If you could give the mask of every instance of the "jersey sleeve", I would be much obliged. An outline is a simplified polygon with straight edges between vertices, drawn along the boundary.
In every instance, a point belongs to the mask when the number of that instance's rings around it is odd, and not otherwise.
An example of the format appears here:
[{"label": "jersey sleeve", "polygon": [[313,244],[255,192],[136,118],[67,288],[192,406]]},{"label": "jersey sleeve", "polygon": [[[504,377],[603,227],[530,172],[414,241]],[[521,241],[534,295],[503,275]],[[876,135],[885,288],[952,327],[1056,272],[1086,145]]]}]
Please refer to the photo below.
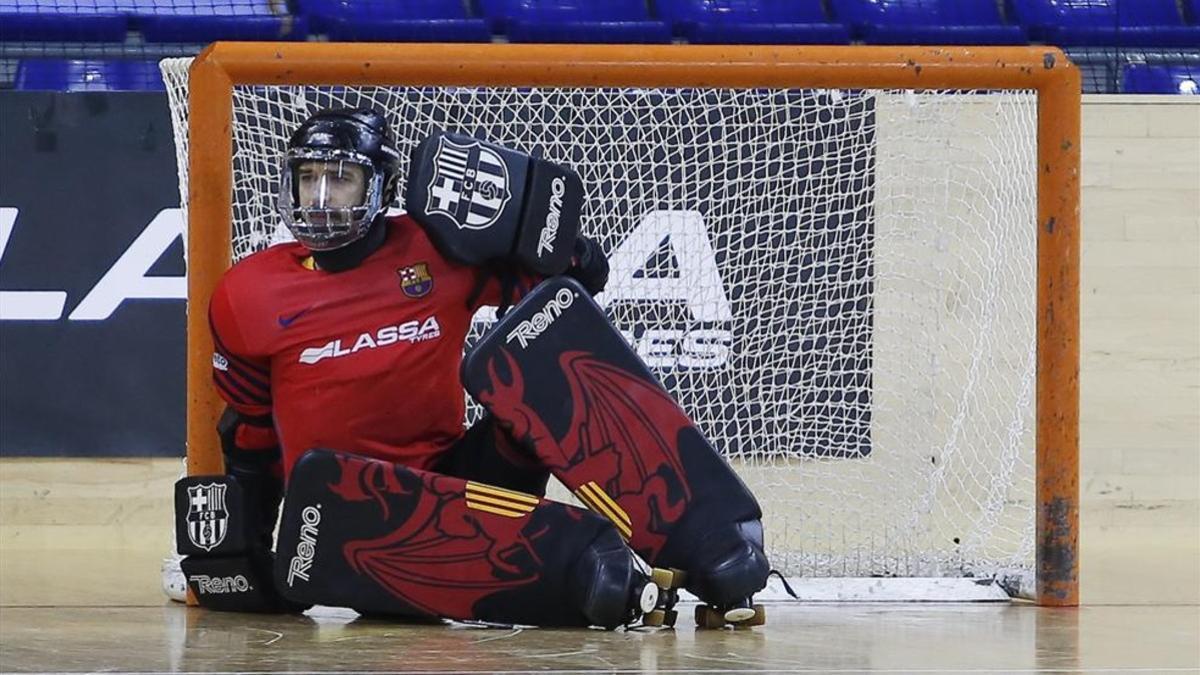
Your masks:
[{"label": "jersey sleeve", "polygon": [[214,346],[212,361],[213,382],[220,396],[232,407],[244,416],[254,418],[270,416],[272,410],[269,355],[255,352],[240,327],[235,302],[224,279],[216,288],[209,304],[209,320]]}]

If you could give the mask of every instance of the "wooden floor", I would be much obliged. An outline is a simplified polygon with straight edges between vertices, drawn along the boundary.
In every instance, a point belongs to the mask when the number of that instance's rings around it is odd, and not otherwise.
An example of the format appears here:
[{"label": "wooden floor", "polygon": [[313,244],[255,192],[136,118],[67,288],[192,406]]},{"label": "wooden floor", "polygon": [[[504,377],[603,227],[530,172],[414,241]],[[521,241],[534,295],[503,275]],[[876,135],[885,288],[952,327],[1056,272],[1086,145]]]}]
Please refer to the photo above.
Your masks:
[{"label": "wooden floor", "polygon": [[[166,514],[128,498],[124,515],[101,510],[33,511],[12,499],[11,491],[47,469],[0,462],[0,482],[9,492],[0,553],[0,672],[250,672],[324,673],[446,672],[465,673],[605,671],[686,673],[751,671],[790,672],[1200,672],[1200,508],[1195,500],[1136,505],[1106,502],[1084,506],[1082,542],[1083,606],[1077,609],[1044,609],[1025,604],[778,604],[769,606],[769,625],[751,630],[697,631],[685,617],[676,629],[635,631],[487,629],[457,625],[417,626],[357,619],[351,611],[327,610],[305,616],[256,616],[211,612],[164,601],[158,587],[158,572]],[[87,529],[76,522],[118,518],[124,525]],[[112,481],[141,467],[134,464],[100,480]],[[72,548],[62,534],[71,534],[91,548]],[[38,527],[12,525],[18,519],[46,521]],[[142,520],[153,537],[138,534]]]},{"label": "wooden floor", "polygon": [[890,605],[775,607],[769,625],[755,630],[698,632],[691,627],[657,631],[525,630],[408,626],[329,615],[284,618],[229,615],[176,606],[107,608],[7,608],[4,612],[0,653],[4,671],[235,672],[443,672],[466,673],[607,671],[684,673],[754,671],[787,672],[950,672],[1193,671],[1200,666],[1200,623],[1195,606],[1098,606],[1056,611],[1009,605]]}]

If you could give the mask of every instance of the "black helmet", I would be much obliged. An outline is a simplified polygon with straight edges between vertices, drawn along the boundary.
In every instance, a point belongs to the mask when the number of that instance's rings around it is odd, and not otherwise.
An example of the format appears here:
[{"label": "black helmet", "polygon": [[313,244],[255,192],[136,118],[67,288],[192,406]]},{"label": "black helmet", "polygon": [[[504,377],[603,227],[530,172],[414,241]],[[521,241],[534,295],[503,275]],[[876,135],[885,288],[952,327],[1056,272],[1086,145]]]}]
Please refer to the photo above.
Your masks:
[{"label": "black helmet", "polygon": [[289,140],[280,188],[279,210],[285,223],[299,242],[310,250],[323,251],[339,248],[360,238],[367,232],[377,215],[385,210],[396,197],[399,157],[385,117],[378,111],[368,108],[323,110],[311,116],[296,129]]}]

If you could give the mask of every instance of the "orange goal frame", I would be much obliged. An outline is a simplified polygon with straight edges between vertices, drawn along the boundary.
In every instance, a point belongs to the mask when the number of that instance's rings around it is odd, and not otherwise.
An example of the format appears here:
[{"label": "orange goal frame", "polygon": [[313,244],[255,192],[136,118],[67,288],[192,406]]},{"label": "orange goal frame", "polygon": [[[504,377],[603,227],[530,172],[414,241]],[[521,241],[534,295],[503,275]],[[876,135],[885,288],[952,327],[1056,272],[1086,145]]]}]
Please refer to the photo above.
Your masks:
[{"label": "orange goal frame", "polygon": [[587,45],[252,43],[210,44],[190,67],[189,101],[187,454],[189,475],[217,473],[224,469],[215,426],[223,406],[211,383],[212,342],[207,321],[207,302],[219,277],[230,266],[232,206],[232,94],[234,85],[397,85],[589,87],[653,87],[893,89],[1016,89],[1037,91],[1037,120],[1036,511],[1036,600],[1041,605],[1078,605],[1079,276],[1080,74],[1059,49],[1047,47],[942,47],[808,46],[802,47]]}]

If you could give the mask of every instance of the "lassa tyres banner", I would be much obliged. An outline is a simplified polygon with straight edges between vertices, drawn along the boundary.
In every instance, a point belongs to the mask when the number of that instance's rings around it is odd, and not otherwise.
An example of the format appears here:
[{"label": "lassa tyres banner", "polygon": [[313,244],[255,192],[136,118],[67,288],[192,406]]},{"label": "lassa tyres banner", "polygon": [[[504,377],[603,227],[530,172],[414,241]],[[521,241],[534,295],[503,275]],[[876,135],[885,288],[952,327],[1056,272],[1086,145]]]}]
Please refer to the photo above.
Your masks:
[{"label": "lassa tyres banner", "polygon": [[165,96],[157,93],[102,93],[0,92],[0,456],[177,456],[183,454],[185,407],[185,280],[174,144]]}]

